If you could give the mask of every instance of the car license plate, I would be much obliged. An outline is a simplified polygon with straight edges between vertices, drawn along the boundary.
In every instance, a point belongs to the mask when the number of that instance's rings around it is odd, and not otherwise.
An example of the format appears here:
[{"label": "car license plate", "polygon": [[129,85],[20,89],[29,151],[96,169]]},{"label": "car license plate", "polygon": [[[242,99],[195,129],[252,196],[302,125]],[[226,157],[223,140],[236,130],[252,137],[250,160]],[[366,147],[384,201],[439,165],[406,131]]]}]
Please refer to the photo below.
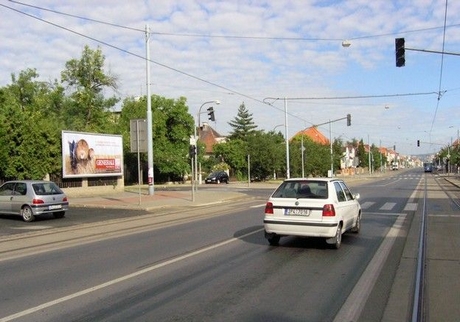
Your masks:
[{"label": "car license plate", "polygon": [[61,209],[62,207],[62,205],[50,205],[49,208],[49,210]]},{"label": "car license plate", "polygon": [[285,215],[290,216],[309,216],[310,214],[310,210],[308,209],[300,209],[292,208],[289,208],[285,209]]}]

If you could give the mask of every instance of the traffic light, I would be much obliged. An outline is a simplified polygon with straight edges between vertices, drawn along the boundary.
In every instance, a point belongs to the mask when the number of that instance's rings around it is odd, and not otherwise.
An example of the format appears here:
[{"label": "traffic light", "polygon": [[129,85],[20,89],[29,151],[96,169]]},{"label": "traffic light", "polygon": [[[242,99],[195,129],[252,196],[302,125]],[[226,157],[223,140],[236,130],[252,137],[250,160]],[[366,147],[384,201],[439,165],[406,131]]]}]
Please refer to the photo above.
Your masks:
[{"label": "traffic light", "polygon": [[347,114],[347,126],[351,126],[351,114]]},{"label": "traffic light", "polygon": [[396,67],[401,67],[405,66],[405,39],[403,38],[396,38],[395,41],[395,45],[396,63]]},{"label": "traffic light", "polygon": [[196,153],[196,146],[194,145],[190,145],[189,148],[189,156],[191,159],[195,157]]},{"label": "traffic light", "polygon": [[210,107],[207,109],[208,113],[208,117],[209,115],[208,119],[212,121],[216,121],[215,120],[214,110],[213,107]]},{"label": "traffic light", "polygon": [[417,147],[421,146],[420,145],[420,140],[417,140]]}]

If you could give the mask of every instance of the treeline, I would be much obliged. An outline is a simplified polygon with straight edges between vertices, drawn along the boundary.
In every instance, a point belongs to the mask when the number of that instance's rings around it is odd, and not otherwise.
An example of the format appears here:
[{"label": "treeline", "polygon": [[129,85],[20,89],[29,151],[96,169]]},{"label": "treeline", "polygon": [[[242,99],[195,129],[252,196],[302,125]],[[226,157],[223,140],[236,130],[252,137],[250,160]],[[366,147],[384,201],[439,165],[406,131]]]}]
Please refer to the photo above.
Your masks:
[{"label": "treeline", "polygon": [[[40,179],[49,175],[60,176],[62,172],[61,130],[95,133],[123,134],[125,172],[126,183],[137,182],[137,155],[130,152],[129,128],[131,119],[146,118],[146,97],[130,97],[121,101],[117,96],[105,97],[107,92],[116,93],[118,79],[104,70],[105,57],[99,48],[94,50],[86,46],[79,59],[72,59],[65,64],[59,79],[47,82],[40,81],[37,70],[31,68],[11,75],[11,84],[0,88],[0,179]],[[240,107],[237,116],[229,123],[233,130],[225,143],[214,145],[213,156],[204,156],[202,143],[198,158],[205,173],[217,168],[230,170],[232,176],[242,179],[246,178],[249,170],[252,177],[265,178],[273,175],[284,176],[286,172],[285,141],[281,132],[258,130],[243,102]],[[189,138],[194,132],[194,119],[188,108],[186,98],[171,99],[153,95],[151,99],[153,122],[153,143],[155,182],[177,180],[190,173],[190,162],[188,154]],[[304,170],[307,175],[325,175],[330,167],[330,147],[315,143],[304,136],[305,160]],[[302,172],[300,137],[290,141],[291,176],[300,176]],[[339,169],[343,143],[336,140],[333,145],[333,159],[335,169]],[[147,156],[142,154],[142,168],[146,170]],[[114,114],[114,107],[121,104],[121,111]]]}]

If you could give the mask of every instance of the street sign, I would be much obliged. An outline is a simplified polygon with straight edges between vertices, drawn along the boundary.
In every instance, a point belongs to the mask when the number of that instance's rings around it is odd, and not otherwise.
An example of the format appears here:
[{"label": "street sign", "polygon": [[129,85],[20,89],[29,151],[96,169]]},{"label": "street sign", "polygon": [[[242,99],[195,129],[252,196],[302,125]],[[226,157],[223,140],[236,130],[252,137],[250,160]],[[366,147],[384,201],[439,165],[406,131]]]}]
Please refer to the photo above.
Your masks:
[{"label": "street sign", "polygon": [[147,123],[146,119],[131,119],[130,122],[130,149],[132,153],[147,152],[148,148],[147,139]]}]

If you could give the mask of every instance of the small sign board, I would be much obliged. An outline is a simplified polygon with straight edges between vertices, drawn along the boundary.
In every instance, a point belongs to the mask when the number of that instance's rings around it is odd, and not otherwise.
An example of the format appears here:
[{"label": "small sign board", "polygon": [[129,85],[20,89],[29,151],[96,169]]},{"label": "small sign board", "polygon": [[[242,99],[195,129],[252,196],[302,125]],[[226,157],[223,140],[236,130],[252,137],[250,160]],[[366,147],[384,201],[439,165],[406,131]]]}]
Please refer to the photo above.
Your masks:
[{"label": "small sign board", "polygon": [[147,119],[131,119],[130,122],[130,149],[132,153],[143,152],[147,152],[148,148],[147,139]]}]

